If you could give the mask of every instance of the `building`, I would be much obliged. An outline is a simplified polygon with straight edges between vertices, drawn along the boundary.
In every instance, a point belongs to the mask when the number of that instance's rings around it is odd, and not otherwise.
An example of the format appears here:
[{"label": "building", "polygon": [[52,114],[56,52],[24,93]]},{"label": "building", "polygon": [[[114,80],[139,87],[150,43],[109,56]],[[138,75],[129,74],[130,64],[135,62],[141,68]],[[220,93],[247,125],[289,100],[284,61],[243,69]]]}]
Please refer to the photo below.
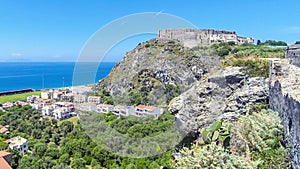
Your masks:
[{"label": "building", "polygon": [[164,30],[159,30],[158,35],[158,39],[163,40],[175,40],[183,43],[185,47],[190,47],[190,48],[198,46],[200,44],[223,43],[221,42],[234,42],[238,44],[249,43],[254,43],[254,39],[252,38],[248,38],[239,36],[233,31],[218,30],[208,29],[166,29]]},{"label": "building", "polygon": [[85,103],[87,99],[87,96],[82,94],[76,94],[78,95],[74,95],[74,102],[77,103]]},{"label": "building", "polygon": [[12,159],[12,154],[8,152],[4,151],[0,151],[0,165],[1,169],[12,169],[11,165],[10,167]]},{"label": "building", "polygon": [[62,95],[62,92],[54,92],[53,95],[53,99],[58,100],[60,100]]},{"label": "building", "polygon": [[3,134],[8,134],[9,132],[9,131],[6,127],[8,126],[4,127],[5,126],[0,125],[0,133]]},{"label": "building", "polygon": [[101,113],[107,113],[115,111],[114,110],[114,106],[113,105],[105,104],[100,104],[98,105],[97,106],[97,111],[99,111]]},{"label": "building", "polygon": [[65,101],[72,102],[74,99],[74,97],[73,93],[65,93],[67,94],[62,94],[60,98],[61,101]]},{"label": "building", "polygon": [[9,149],[14,150],[16,150],[23,154],[26,154],[28,151],[28,143],[27,139],[23,138],[19,136],[12,138],[6,141],[9,145]]},{"label": "building", "polygon": [[48,91],[45,91],[41,92],[41,98],[44,99],[52,99],[53,97],[53,92]]},{"label": "building", "polygon": [[152,106],[138,105],[137,107],[136,105],[135,111],[135,115],[140,117],[143,116],[147,116],[152,115],[157,118],[158,117],[163,113],[163,109],[156,107]]},{"label": "building", "polygon": [[89,96],[88,99],[89,104],[90,103],[99,104],[101,103],[101,97],[95,96]]},{"label": "building", "polygon": [[62,107],[54,109],[53,114],[53,116],[57,119],[62,120],[60,119],[65,119],[71,117],[71,113],[72,113],[70,109],[67,107]]},{"label": "building", "polygon": [[52,116],[53,114],[53,110],[54,110],[52,106],[50,105],[45,105],[44,107],[43,105],[42,111],[42,115],[45,116]]},{"label": "building", "polygon": [[29,103],[33,103],[37,100],[36,99],[40,98],[40,96],[32,95],[33,96],[28,96],[27,98],[27,102]]},{"label": "building", "polygon": [[124,116],[134,115],[135,111],[135,108],[132,106],[117,106],[114,108],[114,112],[113,112],[115,115]]},{"label": "building", "polygon": [[15,106],[15,104],[11,102],[7,102],[3,104],[2,103],[2,108],[5,109],[9,109]]}]

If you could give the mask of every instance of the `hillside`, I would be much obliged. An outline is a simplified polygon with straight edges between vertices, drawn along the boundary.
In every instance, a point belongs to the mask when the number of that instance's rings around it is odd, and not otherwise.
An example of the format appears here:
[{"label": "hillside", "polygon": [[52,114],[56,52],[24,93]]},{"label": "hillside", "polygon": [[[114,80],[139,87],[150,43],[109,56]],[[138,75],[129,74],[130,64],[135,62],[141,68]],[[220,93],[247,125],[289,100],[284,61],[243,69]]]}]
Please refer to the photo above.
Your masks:
[{"label": "hillside", "polygon": [[[155,39],[141,44],[140,44],[133,50],[127,53],[123,60],[115,66],[107,78],[99,82],[96,88],[100,91],[104,89],[110,92],[114,99],[117,103],[148,104],[165,104],[175,96],[176,96],[190,87],[204,75],[217,67],[221,65],[219,58],[206,55],[197,54],[197,52],[192,49],[184,48],[181,43],[174,41],[162,41]],[[133,100],[130,98],[140,98],[139,100],[135,99]]]}]

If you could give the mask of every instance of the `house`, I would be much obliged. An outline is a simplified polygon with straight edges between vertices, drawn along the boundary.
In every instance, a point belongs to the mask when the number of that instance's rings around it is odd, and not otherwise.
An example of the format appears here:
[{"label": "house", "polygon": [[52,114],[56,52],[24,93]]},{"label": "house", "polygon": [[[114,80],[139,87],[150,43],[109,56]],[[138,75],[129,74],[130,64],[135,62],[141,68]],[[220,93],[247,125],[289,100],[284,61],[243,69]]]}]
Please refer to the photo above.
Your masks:
[{"label": "house", "polygon": [[117,115],[124,116],[134,115],[135,111],[135,108],[132,106],[119,106],[121,105],[117,106],[114,108],[114,112],[113,113]]},{"label": "house", "polygon": [[105,104],[100,104],[98,105],[97,106],[97,111],[99,111],[101,113],[107,113],[115,111],[114,110],[114,106],[113,105]]},{"label": "house", "polygon": [[53,115],[55,118],[61,120],[59,119],[63,119],[71,117],[71,113],[72,113],[70,109],[67,107],[62,107],[54,109],[53,114]]},{"label": "house", "polygon": [[39,102],[35,102],[37,103],[30,103],[30,107],[31,105],[33,109],[38,110],[42,110],[44,104]]},{"label": "house", "polygon": [[12,154],[8,152],[4,151],[0,151],[0,165],[1,169],[12,169],[11,165],[10,167],[12,159]]},{"label": "house", "polygon": [[138,105],[137,107],[136,105],[135,114],[135,115],[140,117],[141,116],[145,116],[152,115],[157,118],[158,117],[163,113],[163,109],[156,107],[152,106]]},{"label": "house", "polygon": [[62,94],[60,98],[61,101],[67,101],[72,102],[74,100],[74,96],[73,93],[65,93],[67,94]]},{"label": "house", "polygon": [[23,138],[19,136],[12,138],[8,140],[5,141],[9,144],[9,149],[14,150],[16,150],[23,154],[26,154],[28,151],[28,143],[27,139]]},{"label": "house", "polygon": [[28,103],[24,101],[17,101],[16,104],[23,107],[27,105],[28,105]]},{"label": "house", "polygon": [[4,109],[8,109],[14,107],[15,105],[15,104],[11,102],[7,102],[3,104],[2,105],[3,110]]},{"label": "house", "polygon": [[74,102],[77,103],[82,103],[86,102],[87,98],[86,95],[78,94],[76,95],[74,95]]},{"label": "house", "polygon": [[45,116],[52,116],[53,114],[53,110],[54,110],[52,106],[50,105],[45,105],[44,107],[43,105],[42,111],[42,115]]},{"label": "house", "polygon": [[0,133],[3,134],[8,134],[9,132],[9,131],[6,127],[8,126],[4,127],[5,126],[0,125]]},{"label": "house", "polygon": [[28,96],[27,98],[27,102],[30,103],[34,103],[38,97],[39,98],[41,97],[34,95],[31,96]]},{"label": "house", "polygon": [[53,99],[58,100],[60,100],[62,95],[62,92],[54,92],[53,95]]},{"label": "house", "polygon": [[89,104],[90,103],[99,104],[101,103],[101,97],[95,96],[89,96],[88,99]]},{"label": "house", "polygon": [[41,98],[44,99],[52,99],[53,93],[53,92],[48,91],[45,91],[41,92]]}]

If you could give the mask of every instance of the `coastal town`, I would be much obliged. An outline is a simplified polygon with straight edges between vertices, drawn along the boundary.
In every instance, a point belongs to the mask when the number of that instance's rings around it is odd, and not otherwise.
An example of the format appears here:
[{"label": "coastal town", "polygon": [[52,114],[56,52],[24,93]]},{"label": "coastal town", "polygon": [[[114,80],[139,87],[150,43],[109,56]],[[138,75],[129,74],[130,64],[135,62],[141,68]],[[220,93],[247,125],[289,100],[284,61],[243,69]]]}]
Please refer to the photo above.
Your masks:
[{"label": "coastal town", "polygon": [[[145,105],[130,106],[118,105],[114,105],[102,103],[101,97],[97,96],[88,96],[87,92],[74,92],[69,88],[64,89],[50,89],[41,91],[39,95],[34,95],[28,96],[26,100],[20,100],[12,102],[7,102],[0,105],[0,110],[5,111],[11,109],[15,107],[20,107],[29,106],[33,109],[40,111],[42,116],[46,118],[50,118],[58,120],[65,120],[70,118],[75,117],[79,118],[78,111],[88,107],[88,110],[100,113],[112,113],[118,117],[125,116],[134,116],[139,117],[152,116],[156,118],[163,114],[163,109],[158,107]],[[21,154],[25,154],[31,152],[28,148],[28,140],[20,136],[16,136],[5,141],[8,145],[8,150],[16,150]],[[8,169],[11,169],[11,159],[12,154],[4,150],[0,151],[0,167],[4,166]],[[5,135],[10,133],[9,128],[11,126],[7,125],[3,126],[0,123],[0,134]]]}]

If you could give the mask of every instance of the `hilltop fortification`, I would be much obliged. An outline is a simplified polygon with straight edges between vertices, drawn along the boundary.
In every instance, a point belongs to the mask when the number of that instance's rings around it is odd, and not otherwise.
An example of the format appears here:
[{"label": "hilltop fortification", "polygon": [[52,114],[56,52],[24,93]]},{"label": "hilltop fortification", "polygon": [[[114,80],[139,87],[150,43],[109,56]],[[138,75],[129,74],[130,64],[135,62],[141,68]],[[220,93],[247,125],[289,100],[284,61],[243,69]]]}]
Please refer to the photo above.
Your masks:
[{"label": "hilltop fortification", "polygon": [[230,31],[219,30],[207,29],[167,29],[163,30],[159,30],[158,35],[158,39],[165,40],[177,40],[181,42],[187,47],[194,47],[200,44],[220,43],[223,42],[234,42],[238,44],[249,43],[254,43],[254,39],[253,38],[249,38],[238,36],[236,32]]}]

